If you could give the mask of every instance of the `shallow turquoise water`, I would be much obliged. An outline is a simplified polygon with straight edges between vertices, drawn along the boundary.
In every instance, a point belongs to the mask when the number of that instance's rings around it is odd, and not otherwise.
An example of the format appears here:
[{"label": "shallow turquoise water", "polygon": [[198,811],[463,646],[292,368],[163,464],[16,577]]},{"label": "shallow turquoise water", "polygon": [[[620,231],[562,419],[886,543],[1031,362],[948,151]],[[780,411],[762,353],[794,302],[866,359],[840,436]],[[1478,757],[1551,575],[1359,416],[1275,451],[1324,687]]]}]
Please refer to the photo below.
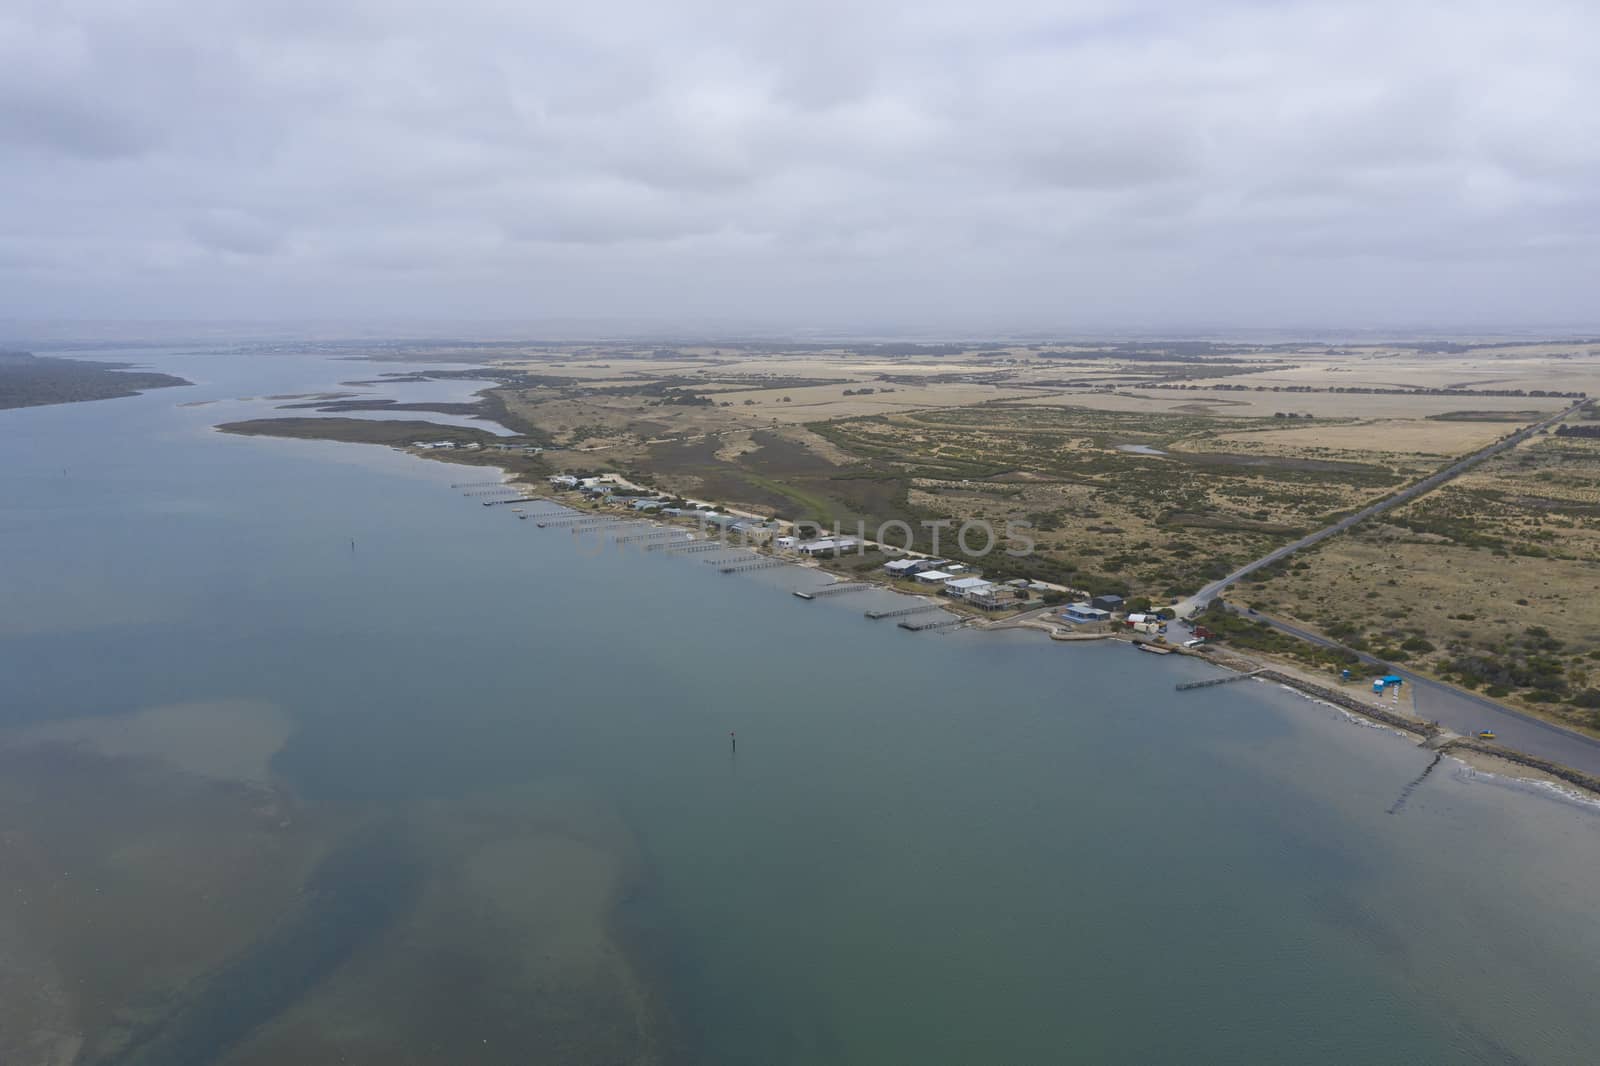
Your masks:
[{"label": "shallow turquoise water", "polygon": [[315,356],[135,355],[201,384],[126,400],[0,413],[7,462],[0,470],[0,669],[5,724],[224,697],[268,700],[288,708],[300,726],[275,768],[311,800],[399,812],[542,776],[576,777],[619,810],[648,858],[646,890],[623,909],[687,1035],[689,1061],[709,1063],[1358,1062],[1587,1062],[1600,1030],[1589,1001],[1600,937],[1587,897],[1600,866],[1595,814],[1536,788],[1506,786],[1444,764],[1395,816],[1384,812],[1431,756],[1291,694],[1252,683],[1176,695],[1172,686],[1209,668],[1107,646],[1063,647],[1026,635],[914,635],[862,619],[863,596],[803,603],[786,594],[803,577],[785,570],[725,578],[693,558],[578,550],[573,537],[467,501],[447,485],[481,476],[376,448],[221,436],[211,424],[268,411],[236,397],[320,390],[372,371]]}]

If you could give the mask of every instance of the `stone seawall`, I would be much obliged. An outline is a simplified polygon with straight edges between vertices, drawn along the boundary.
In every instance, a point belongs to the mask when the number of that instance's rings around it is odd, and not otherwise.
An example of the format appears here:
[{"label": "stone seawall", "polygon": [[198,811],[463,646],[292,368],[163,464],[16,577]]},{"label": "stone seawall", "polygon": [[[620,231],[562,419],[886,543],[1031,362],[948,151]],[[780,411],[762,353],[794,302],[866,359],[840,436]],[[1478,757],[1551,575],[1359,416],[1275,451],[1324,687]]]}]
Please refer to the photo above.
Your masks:
[{"label": "stone seawall", "polygon": [[1460,738],[1441,744],[1438,750],[1447,754],[1453,751],[1469,751],[1489,756],[1539,771],[1573,785],[1594,795],[1600,796],[1600,779],[1569,767],[1520,752],[1466,738]]},{"label": "stone seawall", "polygon": [[1256,674],[1259,678],[1285,685],[1381,723],[1425,739],[1439,735],[1443,731],[1436,724],[1402,716],[1356,698],[1347,692],[1315,684],[1294,676],[1270,669],[1265,669]]},{"label": "stone seawall", "polygon": [[[1444,732],[1437,724],[1404,717],[1358,699],[1347,692],[1315,684],[1275,670],[1267,669],[1255,674],[1262,679],[1283,684],[1373,720],[1427,740],[1441,736]],[[1443,741],[1434,750],[1447,754],[1456,751],[1469,751],[1535,770],[1600,797],[1600,779],[1569,767],[1517,751],[1469,738],[1456,737]]]}]

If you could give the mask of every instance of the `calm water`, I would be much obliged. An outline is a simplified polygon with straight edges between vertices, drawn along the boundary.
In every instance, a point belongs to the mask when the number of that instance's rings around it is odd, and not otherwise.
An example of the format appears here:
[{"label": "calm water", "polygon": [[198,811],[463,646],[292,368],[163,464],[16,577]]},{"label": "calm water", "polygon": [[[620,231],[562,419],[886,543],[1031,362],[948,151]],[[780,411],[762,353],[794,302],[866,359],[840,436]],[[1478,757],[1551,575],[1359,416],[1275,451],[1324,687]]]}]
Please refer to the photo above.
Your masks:
[{"label": "calm water", "polygon": [[[339,951],[307,961],[271,940],[209,978],[228,1007],[189,1010],[166,1028],[192,1061],[269,1062],[270,1041],[321,1028],[357,1042],[347,1011],[384,1022],[382,1002],[351,990],[392,987],[416,944],[452,962],[410,979],[436,1013],[396,1006],[392,1024],[428,1034],[418,1061],[528,1062],[541,1039],[519,1020],[540,997],[568,995],[548,973],[530,978],[443,900],[450,886],[480,876],[545,950],[582,954],[538,915],[577,913],[592,896],[580,871],[627,869],[602,929],[673,1023],[672,1050],[691,1063],[1591,1062],[1600,1032],[1592,1000],[1600,933],[1590,900],[1600,865],[1600,820],[1584,806],[1441,764],[1394,814],[1385,813],[1432,756],[1297,697],[1253,682],[1175,695],[1173,685],[1210,669],[1112,646],[1064,647],[1025,635],[915,635],[862,619],[865,596],[802,603],[786,593],[808,577],[785,570],[725,577],[693,557],[580,552],[572,537],[464,498],[448,485],[486,476],[376,448],[222,436],[211,424],[271,412],[253,396],[320,391],[403,367],[309,357],[138,352],[134,358],[200,383],[114,402],[1,412],[0,727],[202,701],[249,700],[282,708],[296,727],[272,768],[303,800],[307,824],[350,826],[357,858],[322,874],[359,887],[299,921]],[[552,788],[583,797],[582,853],[541,850],[526,863],[460,843],[494,819],[546,817]],[[611,1025],[604,996],[569,998],[568,1023],[599,1034]],[[407,861],[386,866],[370,834],[401,825]],[[555,1060],[602,1061],[570,1047]],[[426,395],[462,399],[454,383]]]}]

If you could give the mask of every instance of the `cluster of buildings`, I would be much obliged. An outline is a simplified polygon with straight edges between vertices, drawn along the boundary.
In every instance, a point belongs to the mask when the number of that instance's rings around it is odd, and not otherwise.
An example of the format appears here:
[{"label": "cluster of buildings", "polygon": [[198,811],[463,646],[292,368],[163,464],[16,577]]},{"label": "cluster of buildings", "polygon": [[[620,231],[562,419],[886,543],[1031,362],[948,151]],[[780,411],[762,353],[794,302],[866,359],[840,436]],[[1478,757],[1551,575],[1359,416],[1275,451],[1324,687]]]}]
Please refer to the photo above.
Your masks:
[{"label": "cluster of buildings", "polygon": [[[704,526],[757,541],[770,538],[773,548],[813,558],[840,556],[861,550],[863,542],[858,537],[839,536],[805,540],[793,535],[777,535],[777,523],[751,517],[732,515],[669,497],[634,494],[643,491],[614,475],[583,477],[560,473],[547,479],[553,487],[626,504],[631,510],[699,521]],[[1014,608],[1027,599],[1030,591],[1059,592],[1061,587],[1021,578],[1001,582],[987,580],[966,564],[942,558],[908,557],[891,559],[881,569],[892,578],[911,581],[947,597],[988,611]],[[1067,605],[1060,613],[1061,619],[1076,624],[1110,623],[1125,605],[1122,596],[1102,595]],[[1124,619],[1129,626],[1153,634],[1164,630],[1164,621],[1153,614],[1134,613]]]},{"label": "cluster of buildings", "polygon": [[823,538],[810,541],[803,541],[793,536],[781,536],[774,539],[774,547],[781,550],[794,551],[811,558],[835,556],[861,550],[862,542],[859,538],[851,537]]},{"label": "cluster of buildings", "polygon": [[750,517],[726,514],[702,504],[687,504],[675,497],[651,494],[613,474],[583,477],[570,474],[557,474],[546,479],[552,487],[559,490],[575,490],[587,497],[622,505],[635,512],[657,514],[664,517],[685,518],[699,522],[702,526],[755,539],[771,535],[775,527],[773,523]]},{"label": "cluster of buildings", "polygon": [[[465,451],[476,451],[483,450],[484,446],[476,441],[462,445],[450,440],[442,441],[412,441],[409,446],[421,450],[448,450],[459,449]],[[488,450],[504,453],[519,453],[525,455],[539,455],[544,449],[538,446],[503,442],[489,444]]]},{"label": "cluster of buildings", "polygon": [[1124,602],[1122,597],[1114,595],[1101,595],[1091,599],[1070,604],[1061,612],[1061,618],[1076,624],[1111,622],[1113,612],[1120,610]]},{"label": "cluster of buildings", "polygon": [[1020,599],[1025,599],[1032,583],[1023,577],[1002,583],[986,580],[965,564],[937,558],[905,558],[889,561],[882,569],[892,577],[911,580],[956,600],[988,610],[994,610],[1015,607]]}]

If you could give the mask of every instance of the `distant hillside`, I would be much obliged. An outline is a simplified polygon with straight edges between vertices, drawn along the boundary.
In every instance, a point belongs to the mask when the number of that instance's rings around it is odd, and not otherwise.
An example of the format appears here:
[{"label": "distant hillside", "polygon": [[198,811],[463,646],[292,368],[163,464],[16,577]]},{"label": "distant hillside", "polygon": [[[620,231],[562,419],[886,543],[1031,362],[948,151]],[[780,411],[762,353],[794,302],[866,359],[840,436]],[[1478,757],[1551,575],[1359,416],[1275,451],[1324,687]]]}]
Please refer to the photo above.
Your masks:
[{"label": "distant hillside", "polygon": [[193,383],[171,375],[127,369],[128,364],[82,361],[37,356],[22,351],[0,351],[0,409],[78,402],[132,396],[149,389],[189,385]]}]

